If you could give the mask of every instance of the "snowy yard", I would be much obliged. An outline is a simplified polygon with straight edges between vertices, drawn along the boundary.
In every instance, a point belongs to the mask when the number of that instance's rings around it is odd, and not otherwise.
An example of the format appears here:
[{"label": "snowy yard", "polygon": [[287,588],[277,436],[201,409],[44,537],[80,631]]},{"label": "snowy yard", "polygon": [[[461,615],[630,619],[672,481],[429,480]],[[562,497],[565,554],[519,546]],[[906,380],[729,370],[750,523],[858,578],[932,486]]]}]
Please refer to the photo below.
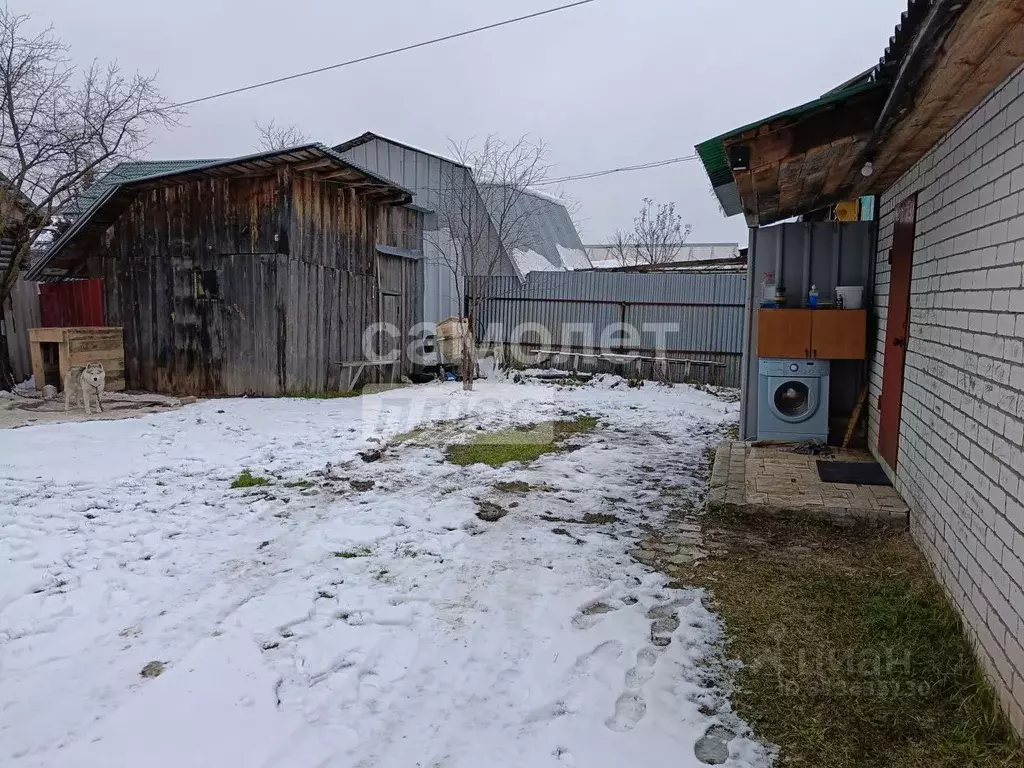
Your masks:
[{"label": "snowy yard", "polygon": [[[81,768],[411,766],[699,766],[693,745],[729,711],[707,670],[722,631],[697,591],[669,589],[666,578],[637,563],[629,553],[643,532],[664,522],[672,500],[700,495],[699,463],[737,407],[687,387],[609,388],[607,382],[565,390],[542,384],[482,383],[470,394],[456,384],[416,387],[358,398],[331,400],[218,400],[127,421],[58,424],[0,431],[0,765]],[[570,438],[571,450],[546,454],[530,464],[458,466],[446,460],[444,445],[487,431],[583,414],[599,418],[596,430]],[[731,741],[728,766],[766,765],[759,746],[739,736]],[[231,483],[245,467],[271,484],[232,490]],[[480,500],[509,511],[495,523],[477,519]],[[678,616],[660,637],[649,616]],[[383,458],[365,463],[358,452],[387,444]],[[602,524],[582,523],[586,514],[602,515]]]}]

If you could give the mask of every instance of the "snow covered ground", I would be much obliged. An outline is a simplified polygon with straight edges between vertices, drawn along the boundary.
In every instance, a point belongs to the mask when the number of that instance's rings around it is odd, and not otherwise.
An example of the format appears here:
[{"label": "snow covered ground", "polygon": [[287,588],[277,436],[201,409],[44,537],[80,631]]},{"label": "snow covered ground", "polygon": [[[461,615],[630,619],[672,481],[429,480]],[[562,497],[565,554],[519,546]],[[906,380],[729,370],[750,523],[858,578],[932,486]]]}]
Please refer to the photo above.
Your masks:
[{"label": "snow covered ground", "polygon": [[[722,631],[695,591],[674,590],[627,554],[644,525],[658,525],[666,513],[658,488],[700,492],[697,469],[701,456],[736,407],[687,387],[610,388],[598,386],[558,389],[549,385],[481,382],[474,393],[441,384],[341,400],[217,400],[127,421],[60,424],[0,432],[0,765],[114,768],[395,766],[698,766],[693,744],[722,716],[721,692],[709,686],[706,666]],[[597,431],[574,438],[579,450],[548,454],[528,466],[452,466],[431,434],[391,445],[381,460],[366,464],[357,454],[418,425],[443,424],[447,434],[528,423],[586,412],[602,419]],[[679,615],[680,623],[667,646],[652,645],[650,610]],[[728,766],[765,765],[766,759],[756,743],[733,738]],[[243,467],[275,480],[265,489],[228,488]],[[604,526],[545,521],[542,516],[576,520],[586,513],[615,514],[619,522]],[[476,519],[477,500],[495,501],[510,512],[494,524]],[[526,494],[502,492],[495,482],[528,482]],[[163,664],[162,675],[144,678],[140,671],[154,660]]]}]

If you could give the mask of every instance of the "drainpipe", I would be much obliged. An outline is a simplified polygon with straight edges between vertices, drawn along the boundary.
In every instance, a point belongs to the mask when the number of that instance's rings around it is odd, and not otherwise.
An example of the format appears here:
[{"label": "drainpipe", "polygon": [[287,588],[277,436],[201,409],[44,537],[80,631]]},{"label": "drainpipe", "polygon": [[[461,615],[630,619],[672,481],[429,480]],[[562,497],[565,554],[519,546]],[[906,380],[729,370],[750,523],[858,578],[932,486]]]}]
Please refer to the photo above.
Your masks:
[{"label": "drainpipe", "polygon": [[785,224],[778,225],[779,231],[776,241],[775,266],[776,296],[782,295],[785,296],[785,285],[783,271],[784,257],[784,245],[786,226]]},{"label": "drainpipe", "polygon": [[802,277],[802,281],[801,306],[807,306],[808,297],[811,284],[811,262],[812,250],[813,222],[804,222],[804,241],[802,265],[803,272]]}]

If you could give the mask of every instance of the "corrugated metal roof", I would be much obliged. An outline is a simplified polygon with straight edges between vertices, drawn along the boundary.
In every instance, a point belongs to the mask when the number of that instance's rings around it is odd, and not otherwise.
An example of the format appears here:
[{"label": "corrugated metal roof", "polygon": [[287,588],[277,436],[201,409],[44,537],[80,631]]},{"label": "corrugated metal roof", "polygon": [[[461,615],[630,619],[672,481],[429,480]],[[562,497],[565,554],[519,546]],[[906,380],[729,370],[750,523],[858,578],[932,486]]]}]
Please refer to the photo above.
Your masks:
[{"label": "corrugated metal roof", "polygon": [[787,117],[799,117],[871,89],[889,87],[922,23],[936,0],[908,0],[907,8],[903,13],[878,64],[871,69],[861,73],[815,100],[730,131],[696,145],[696,150],[727,217],[742,212],[740,199],[724,149],[724,141],[766,123]]},{"label": "corrugated metal roof", "polygon": [[89,209],[95,201],[101,197],[106,190],[125,182],[170,172],[187,170],[219,161],[215,159],[195,159],[193,160],[159,161],[130,161],[120,163],[63,208],[60,213],[65,216],[76,218]]},{"label": "corrugated metal roof", "polygon": [[[144,168],[140,163],[118,177],[105,176],[106,185],[97,184],[89,206],[78,215],[71,227],[48,248],[44,256],[25,274],[28,279],[38,279],[46,268],[79,234],[87,225],[106,227],[120,212],[119,206],[111,204],[121,190],[139,184],[173,180],[214,178],[249,172],[268,172],[282,165],[307,161],[326,160],[343,169],[350,169],[359,176],[376,182],[379,187],[402,193],[404,203],[412,200],[412,193],[404,187],[362,167],[322,143],[309,143],[293,147],[256,153],[229,159],[211,160],[188,160],[157,164],[157,170]],[[127,176],[133,172],[141,174],[133,177]],[[334,182],[343,183],[339,177]]]},{"label": "corrugated metal roof", "polygon": [[[728,188],[735,183],[724,145],[725,141],[769,123],[786,118],[799,118],[845,101],[862,93],[885,86],[876,81],[858,83],[845,89],[832,91],[816,99],[732,130],[698,144],[695,148],[727,217],[743,212],[739,197],[735,189]],[[718,189],[724,189],[723,195],[718,193]]]},{"label": "corrugated metal roof", "polygon": [[189,159],[169,161],[134,161],[122,162],[102,177],[78,197],[62,209],[61,214],[69,217],[76,218],[87,211],[109,188],[130,182],[154,179],[186,172],[248,162],[309,147],[314,147],[347,164],[376,180],[394,186],[404,192],[410,191],[394,182],[367,169],[333,149],[318,142],[279,150],[272,150],[230,158]]},{"label": "corrugated metal roof", "polygon": [[467,167],[462,163],[443,155],[425,150],[410,144],[402,142],[371,132],[367,132],[355,138],[334,146],[333,149],[338,152],[344,153],[375,140],[382,141],[411,151],[430,156],[461,167]]},{"label": "corrugated metal roof", "polygon": [[[556,199],[542,193],[527,191],[518,195],[512,206],[511,216],[524,222],[526,234],[520,241],[511,257],[521,275],[536,271],[569,271],[577,269],[589,269],[591,265],[582,242],[565,205]],[[494,184],[478,184],[482,197],[493,221],[502,205],[506,187]]]}]

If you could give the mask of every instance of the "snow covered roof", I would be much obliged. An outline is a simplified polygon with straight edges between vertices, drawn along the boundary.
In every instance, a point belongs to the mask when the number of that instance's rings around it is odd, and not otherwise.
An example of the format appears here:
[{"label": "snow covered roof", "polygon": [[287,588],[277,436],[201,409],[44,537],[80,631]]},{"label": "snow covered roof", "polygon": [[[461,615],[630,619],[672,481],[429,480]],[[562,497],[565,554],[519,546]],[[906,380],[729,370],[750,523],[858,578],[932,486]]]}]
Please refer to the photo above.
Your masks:
[{"label": "snow covered roof", "polygon": [[[672,263],[677,263],[731,259],[740,257],[740,248],[738,243],[686,243],[681,245],[680,249]],[[602,269],[634,266],[629,264],[624,264],[616,254],[613,246],[609,244],[591,244],[583,246],[594,268]]]},{"label": "snow covered roof", "polygon": [[[569,271],[593,268],[584,246],[564,204],[559,199],[531,190],[518,196],[511,215],[524,218],[527,233],[511,256],[517,270],[522,276],[535,271]],[[493,184],[479,184],[483,199],[494,218],[496,205],[501,199],[502,186]]]}]

